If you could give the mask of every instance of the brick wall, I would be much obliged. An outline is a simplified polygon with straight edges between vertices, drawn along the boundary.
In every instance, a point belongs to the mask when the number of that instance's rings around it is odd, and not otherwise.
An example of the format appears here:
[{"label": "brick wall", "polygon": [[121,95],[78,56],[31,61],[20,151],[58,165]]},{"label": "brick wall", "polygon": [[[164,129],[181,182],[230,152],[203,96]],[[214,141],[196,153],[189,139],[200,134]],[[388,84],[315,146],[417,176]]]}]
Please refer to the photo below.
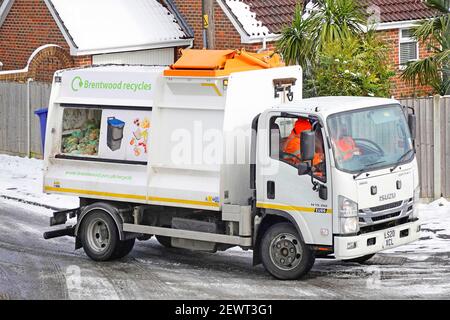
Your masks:
[{"label": "brick wall", "polygon": [[[3,70],[17,70],[25,68],[30,57],[33,52],[42,45],[51,44],[59,45],[69,52],[69,47],[43,0],[16,0],[3,24],[0,28],[0,60],[3,64]],[[48,82],[51,81],[53,73],[62,67],[83,66],[91,64],[92,59],[89,55],[82,57],[75,57],[73,61],[73,65],[68,66],[56,57],[49,57],[40,61],[40,65],[38,66],[35,80]]]},{"label": "brick wall", "polygon": [[[391,91],[393,95],[397,98],[408,97],[414,96],[414,94],[418,96],[424,96],[432,94],[433,90],[431,87],[423,86],[418,86],[414,87],[408,84],[402,80],[400,76],[402,72],[399,68],[399,29],[391,29],[393,30],[379,31],[378,33],[379,37],[388,44],[389,50],[389,60],[391,67],[396,73],[396,74],[392,80],[392,87]],[[425,44],[419,42],[419,58],[422,59],[430,55],[430,53],[427,49]]]},{"label": "brick wall", "polygon": [[[243,48],[249,51],[257,51],[262,47],[262,43],[252,44],[242,44],[240,35],[219,5],[214,0],[214,15],[216,36],[215,39],[215,49],[239,49]],[[193,28],[195,36],[194,44],[194,48],[199,49],[203,48],[202,21],[202,7],[201,5],[202,1],[198,0],[174,0],[179,10],[191,27]],[[273,48],[273,43],[268,43],[268,48]]]}]

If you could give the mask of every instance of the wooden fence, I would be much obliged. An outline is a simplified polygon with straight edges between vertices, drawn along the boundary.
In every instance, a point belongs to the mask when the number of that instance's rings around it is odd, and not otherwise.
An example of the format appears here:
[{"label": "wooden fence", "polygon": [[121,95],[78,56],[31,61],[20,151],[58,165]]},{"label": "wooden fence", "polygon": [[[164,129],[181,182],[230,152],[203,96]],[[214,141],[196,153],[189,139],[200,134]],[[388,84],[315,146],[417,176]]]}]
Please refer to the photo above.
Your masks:
[{"label": "wooden fence", "polygon": [[434,199],[443,196],[450,199],[450,101],[450,97],[437,97],[416,98],[406,99],[399,101],[404,105],[414,108],[417,116],[417,135],[416,144],[419,167],[421,187],[421,196],[424,198]]},{"label": "wooden fence", "polygon": [[33,113],[38,109],[49,107],[48,106],[51,89],[51,85],[43,83],[33,82],[30,83],[29,98],[27,92],[27,83],[0,82],[0,153],[27,156],[28,134],[28,115],[30,116],[31,132],[31,154],[37,157],[41,157],[42,153],[39,118]]}]

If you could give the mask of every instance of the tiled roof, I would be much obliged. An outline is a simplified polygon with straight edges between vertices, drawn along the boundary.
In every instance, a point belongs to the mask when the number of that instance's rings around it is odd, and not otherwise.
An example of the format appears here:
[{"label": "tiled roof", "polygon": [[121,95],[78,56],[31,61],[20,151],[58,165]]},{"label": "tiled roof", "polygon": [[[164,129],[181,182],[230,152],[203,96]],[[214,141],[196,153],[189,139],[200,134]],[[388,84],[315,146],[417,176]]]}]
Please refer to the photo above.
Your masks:
[{"label": "tiled roof", "polygon": [[[263,29],[267,28],[270,34],[278,34],[282,31],[283,27],[290,24],[294,15],[297,4],[307,0],[223,0],[231,9],[245,6],[249,12],[246,14],[240,11],[232,10],[237,19],[243,27],[244,30],[251,36],[256,36],[253,31],[265,33]],[[418,20],[432,17],[436,15],[436,11],[428,8],[423,2],[423,0],[356,0],[364,7],[374,6],[379,9],[381,22],[394,22]],[[252,19],[247,18],[250,14]],[[240,6],[236,2],[240,2]]]},{"label": "tiled roof", "polygon": [[263,25],[267,27],[271,33],[280,33],[284,27],[290,24],[294,15],[296,6],[300,1],[296,0],[245,0],[244,2],[249,5],[251,11],[255,13],[257,20],[261,21]]},{"label": "tiled roof", "polygon": [[395,22],[404,21],[419,20],[429,18],[434,16],[438,13],[436,11],[429,8],[424,4],[423,0],[363,0],[370,5],[379,7],[381,16],[381,22]]}]

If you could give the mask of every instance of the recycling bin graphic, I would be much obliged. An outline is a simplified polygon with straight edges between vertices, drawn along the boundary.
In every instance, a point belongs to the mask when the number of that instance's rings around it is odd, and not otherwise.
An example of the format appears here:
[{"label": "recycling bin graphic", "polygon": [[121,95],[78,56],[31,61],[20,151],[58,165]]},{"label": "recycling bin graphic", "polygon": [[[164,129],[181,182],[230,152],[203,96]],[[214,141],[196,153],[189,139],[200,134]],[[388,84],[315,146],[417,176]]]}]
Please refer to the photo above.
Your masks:
[{"label": "recycling bin graphic", "polygon": [[107,144],[111,151],[115,151],[120,149],[123,137],[123,131],[126,123],[114,117],[108,117],[107,140]]}]

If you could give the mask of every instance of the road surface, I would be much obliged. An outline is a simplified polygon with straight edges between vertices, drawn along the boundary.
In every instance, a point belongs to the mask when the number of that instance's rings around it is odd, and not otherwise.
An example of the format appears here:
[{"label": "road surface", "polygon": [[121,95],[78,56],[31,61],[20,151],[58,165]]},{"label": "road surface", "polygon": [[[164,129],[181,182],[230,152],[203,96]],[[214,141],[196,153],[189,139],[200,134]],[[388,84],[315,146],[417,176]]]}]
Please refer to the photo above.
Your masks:
[{"label": "road surface", "polygon": [[448,252],[397,252],[393,254],[379,254],[364,265],[326,260],[318,260],[309,275],[298,281],[277,281],[266,273],[262,266],[252,267],[252,253],[234,249],[230,251],[213,254],[205,253],[195,253],[179,249],[165,249],[154,239],[144,242],[137,242],[134,250],[129,256],[119,261],[104,263],[93,262],[80,250],[74,251],[74,239],[68,237],[44,241],[41,234],[48,229],[48,216],[0,200],[0,299],[190,299],[361,299],[450,298],[450,245]]}]

